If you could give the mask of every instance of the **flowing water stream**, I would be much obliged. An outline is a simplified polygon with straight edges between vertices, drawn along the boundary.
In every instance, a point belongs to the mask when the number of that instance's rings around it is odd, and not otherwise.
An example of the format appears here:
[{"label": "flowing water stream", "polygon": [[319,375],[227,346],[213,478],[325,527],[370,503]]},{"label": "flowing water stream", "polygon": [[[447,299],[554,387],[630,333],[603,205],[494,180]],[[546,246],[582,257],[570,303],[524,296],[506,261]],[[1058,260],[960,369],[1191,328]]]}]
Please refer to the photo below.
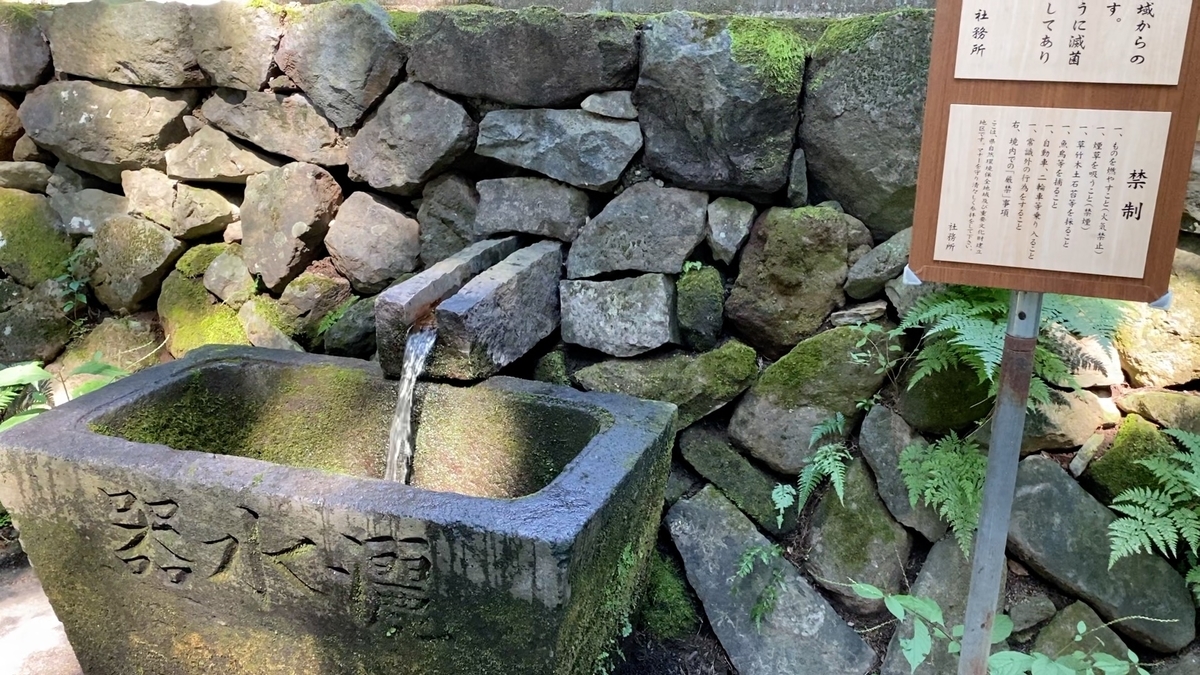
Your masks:
[{"label": "flowing water stream", "polygon": [[416,382],[424,370],[425,364],[436,340],[436,325],[413,325],[407,338],[402,373],[398,393],[397,403],[389,433],[389,444],[385,480],[396,481],[407,484],[410,478],[414,448],[412,434],[412,416],[413,396]]}]

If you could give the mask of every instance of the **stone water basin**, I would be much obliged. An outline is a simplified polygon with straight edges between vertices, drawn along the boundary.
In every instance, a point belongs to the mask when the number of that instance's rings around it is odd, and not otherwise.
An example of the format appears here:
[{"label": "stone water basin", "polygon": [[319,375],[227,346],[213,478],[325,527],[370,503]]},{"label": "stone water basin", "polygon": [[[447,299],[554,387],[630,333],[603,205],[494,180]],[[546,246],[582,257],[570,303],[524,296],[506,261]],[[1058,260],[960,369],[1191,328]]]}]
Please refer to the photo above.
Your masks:
[{"label": "stone water basin", "polygon": [[416,392],[414,486],[382,481],[388,432],[396,393],[374,364],[356,360],[240,347],[208,347],[178,361],[141,372],[0,434],[0,500],[14,513],[26,551],[88,675],[175,674],[591,674],[624,620],[642,560],[655,538],[669,461],[674,406],[501,377],[467,388],[422,383]]}]

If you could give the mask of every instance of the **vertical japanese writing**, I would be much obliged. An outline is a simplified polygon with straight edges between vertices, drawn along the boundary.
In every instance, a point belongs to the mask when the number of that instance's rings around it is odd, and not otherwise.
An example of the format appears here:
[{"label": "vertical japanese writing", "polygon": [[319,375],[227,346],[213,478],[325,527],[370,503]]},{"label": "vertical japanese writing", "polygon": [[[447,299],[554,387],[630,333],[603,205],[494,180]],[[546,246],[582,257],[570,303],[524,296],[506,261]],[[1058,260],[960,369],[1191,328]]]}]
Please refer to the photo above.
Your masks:
[{"label": "vertical japanese writing", "polygon": [[1043,64],[1049,64],[1051,60],[1054,43],[1053,28],[1056,20],[1054,17],[1056,13],[1052,2],[1048,0],[1046,3],[1046,10],[1041,22],[1044,27],[1044,32],[1039,46],[1040,50],[1039,61]]},{"label": "vertical japanese writing", "polygon": [[1086,14],[1088,9],[1086,0],[1080,0],[1077,8],[1077,14],[1072,24],[1067,47],[1069,51],[1068,58],[1068,64],[1072,66],[1079,66],[1082,61],[1083,53],[1086,48],[1085,38],[1087,26]]},{"label": "vertical japanese writing", "polygon": [[980,204],[979,222],[976,240],[976,255],[982,255],[984,251],[985,230],[991,204],[991,190],[992,190],[995,161],[998,122],[994,120],[988,126],[986,159],[984,169],[982,190]]},{"label": "vertical japanese writing", "polygon": [[[1006,219],[1010,218],[1018,159],[1018,154],[1020,146],[1020,122],[1013,122],[1010,129],[1007,144],[1008,149],[1001,206],[1001,217]],[[1021,224],[1019,219],[1016,227],[1020,230]]]},{"label": "vertical japanese writing", "polygon": [[1137,5],[1134,25],[1133,54],[1130,58],[1130,63],[1140,66],[1145,64],[1147,60],[1145,50],[1149,44],[1146,39],[1152,26],[1147,20],[1156,18],[1154,12],[1154,2],[1143,2]]},{"label": "vertical japanese writing", "polygon": [[979,8],[975,14],[975,26],[972,31],[972,37],[974,41],[971,51],[971,55],[982,57],[986,51],[987,37],[989,33],[987,23],[990,18],[985,8]]}]

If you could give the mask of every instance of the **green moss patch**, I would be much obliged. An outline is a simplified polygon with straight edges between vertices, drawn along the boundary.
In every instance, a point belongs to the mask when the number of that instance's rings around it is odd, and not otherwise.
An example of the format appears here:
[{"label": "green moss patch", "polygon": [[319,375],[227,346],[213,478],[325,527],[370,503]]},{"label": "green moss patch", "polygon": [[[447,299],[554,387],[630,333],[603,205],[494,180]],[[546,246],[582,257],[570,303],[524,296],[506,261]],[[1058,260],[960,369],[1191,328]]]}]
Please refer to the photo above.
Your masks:
[{"label": "green moss patch", "polygon": [[395,10],[388,10],[389,24],[393,31],[402,42],[410,37],[417,22],[420,16],[420,12],[414,12]]},{"label": "green moss patch", "polygon": [[872,396],[882,385],[883,375],[875,373],[875,363],[857,364],[852,360],[853,354],[860,349],[856,346],[861,334],[856,327],[844,326],[822,332],[802,342],[765,370],[755,387],[755,393],[768,398],[775,404],[782,407],[793,407],[803,405],[815,405],[848,415],[854,412],[856,401]]},{"label": "green moss patch", "polygon": [[677,564],[657,550],[652,553],[649,562],[646,591],[638,613],[639,623],[654,638],[660,640],[679,639],[695,633],[699,629],[700,621],[692,594]]},{"label": "green moss patch", "polygon": [[168,349],[173,356],[179,357],[196,348],[208,344],[249,345],[249,341],[234,309],[216,301],[198,280],[188,278],[178,271],[172,273],[164,280],[158,301],[157,308],[168,342]]},{"label": "green moss patch", "polygon": [[0,188],[0,269],[25,286],[33,287],[44,281],[58,277],[66,272],[66,262],[72,251],[71,239],[53,226],[56,218],[45,197],[16,190]]},{"label": "green moss patch", "polygon": [[836,54],[856,51],[863,45],[881,31],[892,18],[898,15],[916,16],[930,14],[929,10],[906,8],[888,12],[858,16],[831,21],[814,48],[812,54],[813,58],[822,58]]},{"label": "green moss patch", "polygon": [[805,62],[811,47],[802,34],[786,22],[768,19],[744,17],[733,17],[728,24],[733,58],[739,63],[751,67],[776,93],[798,96],[802,88]]},{"label": "green moss patch", "polygon": [[197,278],[202,277],[215,258],[227,250],[230,245],[222,243],[215,244],[204,244],[196,246],[187,251],[177,262],[175,269],[188,278]]},{"label": "green moss patch", "polygon": [[215,368],[196,373],[174,391],[160,393],[113,420],[103,421],[95,430],[137,442],[162,444],[178,449],[247,457],[287,465],[361,476],[382,476],[394,395],[392,386],[362,370],[326,365],[282,368],[242,363],[235,367]]},{"label": "green moss patch", "polygon": [[1176,450],[1172,441],[1155,426],[1137,414],[1130,414],[1124,420],[1110,448],[1090,465],[1084,476],[1093,493],[1107,505],[1118,495],[1131,488],[1147,488],[1156,489],[1161,487],[1149,469],[1139,464],[1139,460],[1173,454]]}]

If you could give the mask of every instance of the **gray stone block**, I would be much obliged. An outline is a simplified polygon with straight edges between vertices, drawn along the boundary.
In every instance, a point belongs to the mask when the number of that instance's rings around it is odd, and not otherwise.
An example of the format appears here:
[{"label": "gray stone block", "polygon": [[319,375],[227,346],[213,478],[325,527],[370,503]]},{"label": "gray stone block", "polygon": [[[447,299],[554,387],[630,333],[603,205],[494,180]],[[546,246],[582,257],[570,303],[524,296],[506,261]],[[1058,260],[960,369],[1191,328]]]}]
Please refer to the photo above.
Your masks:
[{"label": "gray stone block", "polygon": [[435,305],[456,292],[472,278],[517,250],[519,242],[515,236],[478,242],[447,258],[405,281],[388,288],[378,296],[375,308],[377,346],[383,371],[391,377],[399,377],[402,373],[406,341],[409,328]]},{"label": "gray stone block", "polygon": [[637,277],[612,281],[565,280],[560,283],[562,338],[564,342],[583,346],[621,357],[635,356],[669,343],[680,343],[680,335],[675,313],[676,291],[674,281],[666,275],[648,274]]},{"label": "gray stone block", "polygon": [[438,305],[435,312],[438,336],[427,370],[429,376],[463,380],[474,380],[488,377],[522,356],[557,329],[559,322],[559,298],[558,283],[562,273],[563,246],[560,242],[544,241],[515,252],[469,281],[455,294]]}]

